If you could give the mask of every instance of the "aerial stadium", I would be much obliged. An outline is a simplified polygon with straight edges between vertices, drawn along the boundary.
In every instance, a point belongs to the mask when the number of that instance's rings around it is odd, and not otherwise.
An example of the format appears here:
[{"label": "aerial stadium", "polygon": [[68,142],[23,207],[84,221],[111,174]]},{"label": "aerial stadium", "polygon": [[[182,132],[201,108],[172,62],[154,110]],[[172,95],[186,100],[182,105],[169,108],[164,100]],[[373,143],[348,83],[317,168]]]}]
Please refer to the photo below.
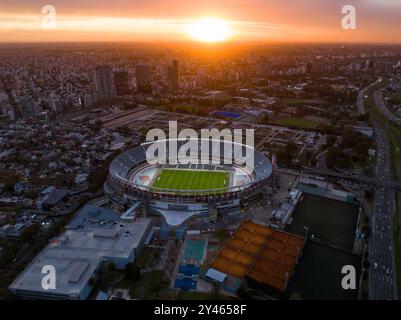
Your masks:
[{"label": "aerial stadium", "polygon": [[[148,150],[155,142],[148,142],[118,155],[110,164],[108,177],[104,186],[105,192],[113,202],[131,207],[143,206],[148,214],[163,216],[167,225],[175,227],[179,226],[189,219],[200,219],[204,221],[216,221],[222,216],[226,214],[240,213],[242,209],[262,200],[271,181],[272,173],[272,164],[265,155],[244,144],[225,140],[207,140],[210,148],[207,156],[201,155],[193,156],[186,154],[186,164],[181,163],[170,157],[169,149],[171,140],[167,140],[165,153],[169,155],[165,163],[158,163],[149,158]],[[252,166],[247,162],[238,165],[235,158],[236,152],[231,150],[238,150],[247,155],[252,154]],[[174,140],[178,150],[189,140]],[[206,140],[200,139],[196,142],[199,149]]]}]

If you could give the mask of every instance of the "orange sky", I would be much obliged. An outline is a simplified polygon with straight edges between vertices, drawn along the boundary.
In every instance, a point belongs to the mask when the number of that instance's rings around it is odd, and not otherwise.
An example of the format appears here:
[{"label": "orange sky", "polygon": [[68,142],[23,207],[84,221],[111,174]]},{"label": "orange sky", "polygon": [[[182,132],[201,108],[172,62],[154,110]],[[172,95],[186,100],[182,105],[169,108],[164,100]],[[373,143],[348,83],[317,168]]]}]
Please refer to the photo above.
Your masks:
[{"label": "orange sky", "polygon": [[[60,0],[48,1],[26,0],[1,0],[0,21],[0,42],[103,41],[160,41],[193,40],[187,31],[193,21],[203,17],[215,17],[225,20],[231,31],[230,40],[250,41],[351,42],[401,42],[401,0],[237,0],[225,0],[221,1],[201,0],[148,0],[144,1],[132,0]],[[347,4],[353,4],[357,10],[357,30],[347,31],[341,28],[341,7]],[[51,3],[56,7],[56,30],[41,30],[42,6]]]}]

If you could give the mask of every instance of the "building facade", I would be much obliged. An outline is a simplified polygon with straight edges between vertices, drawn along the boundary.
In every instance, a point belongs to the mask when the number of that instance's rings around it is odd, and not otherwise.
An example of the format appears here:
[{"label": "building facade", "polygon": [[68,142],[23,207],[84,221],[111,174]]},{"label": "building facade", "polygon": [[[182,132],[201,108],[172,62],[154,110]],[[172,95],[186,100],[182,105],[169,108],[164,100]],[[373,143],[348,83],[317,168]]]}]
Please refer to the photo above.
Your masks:
[{"label": "building facade", "polygon": [[106,66],[101,66],[96,68],[95,73],[95,82],[98,100],[102,102],[105,101],[111,100],[113,97],[112,73],[112,69],[110,67]]}]

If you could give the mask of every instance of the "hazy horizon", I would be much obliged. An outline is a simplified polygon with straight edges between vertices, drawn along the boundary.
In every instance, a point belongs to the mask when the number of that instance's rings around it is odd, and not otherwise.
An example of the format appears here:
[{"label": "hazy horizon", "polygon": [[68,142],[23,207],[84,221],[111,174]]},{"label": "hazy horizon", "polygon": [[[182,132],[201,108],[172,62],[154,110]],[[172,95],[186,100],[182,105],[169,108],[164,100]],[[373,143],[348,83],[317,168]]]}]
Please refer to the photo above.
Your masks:
[{"label": "hazy horizon", "polygon": [[[205,40],[188,30],[199,21],[206,18],[214,18],[219,22],[210,26],[209,37],[222,33],[221,39],[217,37],[217,41],[236,42],[241,41],[264,42],[345,43],[401,43],[401,1],[393,0],[356,0],[344,2],[339,0],[325,0],[319,1],[309,0],[295,1],[285,0],[280,1],[264,0],[246,1],[242,0],[204,1],[161,0],[139,1],[117,0],[112,2],[104,0],[69,1],[57,0],[52,3],[56,10],[56,30],[42,30],[42,7],[48,4],[43,1],[23,0],[19,1],[3,0],[0,16],[0,42],[82,42],[173,41]],[[356,30],[344,30],[341,26],[342,14],[341,10],[344,5],[353,5],[356,9]]]}]

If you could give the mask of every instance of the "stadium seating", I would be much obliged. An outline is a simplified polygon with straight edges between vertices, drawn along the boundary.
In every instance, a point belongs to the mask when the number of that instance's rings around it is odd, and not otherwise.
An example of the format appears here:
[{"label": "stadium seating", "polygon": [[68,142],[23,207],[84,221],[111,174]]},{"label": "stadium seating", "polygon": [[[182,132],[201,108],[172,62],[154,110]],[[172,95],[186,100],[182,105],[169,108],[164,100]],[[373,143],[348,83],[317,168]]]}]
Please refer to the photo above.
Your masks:
[{"label": "stadium seating", "polygon": [[[119,191],[123,190],[128,193],[151,192],[150,187],[136,184],[131,177],[147,163],[146,152],[151,144],[145,143],[135,148],[122,153],[113,160],[109,168],[109,180],[108,178],[109,187]],[[236,193],[246,191],[249,186],[252,191],[256,185],[267,180],[271,176],[272,170],[272,166],[270,162],[262,153],[254,152],[254,160],[253,167],[244,167],[241,169],[248,173],[251,182],[231,187],[223,194],[216,193],[216,200],[231,193],[233,197],[239,197]],[[207,160],[218,160],[219,164],[209,163],[207,164],[195,163],[191,165],[181,164],[167,164],[166,167],[174,167],[184,169],[189,168],[199,170],[233,170],[235,164],[224,164],[224,150],[227,145],[232,146],[231,142],[221,141],[217,148],[213,148],[213,143],[209,141],[209,150],[214,150],[211,155]],[[178,141],[177,148],[179,151],[180,146],[187,141]],[[251,148],[246,146],[242,146],[242,153],[245,154],[246,148]],[[166,142],[166,150],[169,151],[169,144]],[[207,196],[213,197],[212,193]],[[187,197],[190,193],[186,192]],[[200,140],[199,148],[202,142]],[[158,192],[162,195],[164,192]]]}]

